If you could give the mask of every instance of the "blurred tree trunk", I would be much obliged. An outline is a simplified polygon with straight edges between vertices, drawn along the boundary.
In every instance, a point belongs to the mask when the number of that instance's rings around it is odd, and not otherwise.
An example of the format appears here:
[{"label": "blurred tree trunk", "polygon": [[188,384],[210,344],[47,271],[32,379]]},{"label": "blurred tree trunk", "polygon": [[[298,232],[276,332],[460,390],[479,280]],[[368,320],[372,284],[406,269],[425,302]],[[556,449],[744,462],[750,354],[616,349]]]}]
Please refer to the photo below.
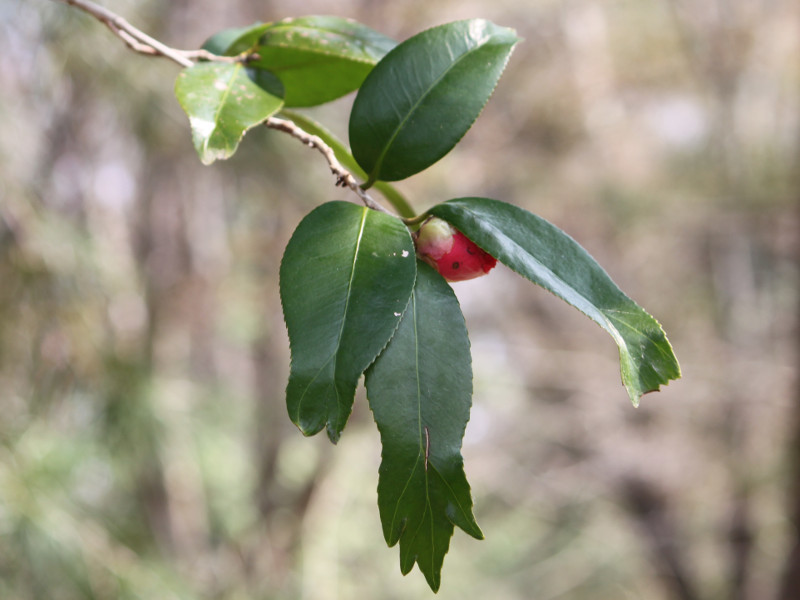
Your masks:
[{"label": "blurred tree trunk", "polygon": [[641,532],[647,543],[654,564],[667,592],[677,600],[700,600],[694,575],[690,571],[685,555],[680,549],[684,546],[680,540],[678,522],[671,516],[666,496],[660,493],[652,483],[642,478],[635,477],[622,482],[620,486],[620,493],[624,504],[638,524]]},{"label": "blurred tree trunk", "polygon": [[[790,485],[789,516],[790,520],[793,525],[791,546],[784,564],[777,599],[782,600],[797,600],[800,596],[800,385],[798,385],[795,400],[793,432],[793,438],[790,450],[790,458],[792,465],[790,473],[791,481]],[[800,335],[797,335],[798,344],[800,348]]]},{"label": "blurred tree trunk", "polygon": [[[746,162],[737,115],[740,89],[746,84],[747,68],[753,46],[753,35],[747,3],[743,1],[696,4],[679,0],[667,0],[685,56],[687,68],[708,100],[711,121],[708,145],[715,191],[729,207],[747,207],[755,204],[742,165]],[[752,329],[758,284],[755,246],[765,237],[763,222],[746,217],[709,230],[707,242],[708,262],[708,278],[715,303],[715,314],[718,336],[736,348],[763,349],[767,333]],[[755,537],[748,481],[752,467],[751,436],[748,423],[752,398],[743,397],[738,384],[742,378],[732,369],[720,394],[726,404],[721,437],[729,458],[726,465],[731,491],[726,508],[725,539],[728,546],[719,549],[727,554],[727,595],[732,600],[750,599],[750,584]],[[670,586],[676,599],[698,598],[697,591],[687,577],[681,556],[670,551],[669,538],[672,527],[656,527],[661,510],[657,495],[646,493],[647,487],[628,488],[629,505],[650,534],[654,557],[674,575]],[[800,598],[800,592],[790,598]]]},{"label": "blurred tree trunk", "polygon": [[[329,469],[332,453],[326,453],[319,457],[313,470],[298,488],[288,490],[278,477],[279,461],[287,435],[301,435],[290,422],[285,407],[286,366],[287,347],[285,338],[275,332],[285,329],[278,292],[273,286],[263,285],[263,282],[274,283],[278,281],[278,264],[275,258],[281,255],[286,242],[285,237],[286,224],[296,218],[296,208],[266,203],[261,214],[263,221],[272,223],[270,227],[253,227],[254,247],[259,249],[255,262],[256,278],[262,286],[259,303],[261,319],[261,332],[250,344],[250,357],[254,368],[253,395],[255,403],[253,428],[255,457],[258,465],[255,498],[261,523],[265,531],[260,544],[255,545],[255,552],[262,552],[262,547],[267,546],[271,557],[271,589],[284,589],[296,563],[296,554],[301,543],[303,522],[314,492],[323,474]],[[265,169],[265,176],[277,181],[281,175]],[[253,555],[248,561],[254,563],[259,559]]]},{"label": "blurred tree trunk", "polygon": [[[782,600],[797,600],[800,596],[800,375],[800,367],[795,372],[793,420],[790,445],[788,452],[790,460],[788,513],[792,526],[792,535],[791,546],[784,564],[777,599]],[[797,166],[794,172],[794,189],[798,195],[796,209],[800,220],[800,129],[796,135],[796,155],[793,162]],[[794,327],[795,353],[795,362],[800,358],[800,294],[798,294]],[[796,240],[795,257],[795,271],[800,273],[800,240]]]}]

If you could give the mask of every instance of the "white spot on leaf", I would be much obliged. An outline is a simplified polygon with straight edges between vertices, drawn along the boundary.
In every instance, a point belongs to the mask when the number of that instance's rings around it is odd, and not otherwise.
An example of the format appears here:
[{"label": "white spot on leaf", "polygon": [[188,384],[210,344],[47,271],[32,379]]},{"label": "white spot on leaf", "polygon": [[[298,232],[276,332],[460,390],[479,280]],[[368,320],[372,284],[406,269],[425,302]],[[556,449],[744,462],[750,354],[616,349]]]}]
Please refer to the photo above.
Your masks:
[{"label": "white spot on leaf", "polygon": [[215,122],[196,117],[190,117],[190,123],[192,130],[196,132],[199,137],[204,138],[208,138],[212,134],[216,127]]}]

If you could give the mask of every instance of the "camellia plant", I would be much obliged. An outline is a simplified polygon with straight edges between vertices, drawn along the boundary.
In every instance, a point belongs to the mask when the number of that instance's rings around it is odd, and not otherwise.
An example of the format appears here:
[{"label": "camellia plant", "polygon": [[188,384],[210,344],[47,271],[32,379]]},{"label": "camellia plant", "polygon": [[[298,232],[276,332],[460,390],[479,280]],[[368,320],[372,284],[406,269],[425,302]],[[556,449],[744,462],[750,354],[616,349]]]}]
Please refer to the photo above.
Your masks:
[{"label": "camellia plant", "polygon": [[[280,295],[291,346],[291,366],[286,395],[289,416],[305,436],[325,430],[332,443],[339,439],[351,413],[357,386],[363,374],[367,398],[381,436],[382,454],[378,485],[378,504],[385,539],[390,546],[399,543],[401,572],[408,573],[416,562],[434,592],[439,588],[442,565],[455,525],[478,540],[484,537],[473,515],[473,503],[462,460],[461,445],[471,406],[472,378],[469,338],[460,307],[449,283],[488,274],[498,261],[577,308],[609,333],[619,349],[622,381],[634,406],[641,396],[680,376],[679,364],[659,323],[620,290],[607,274],[577,242],[546,220],[509,203],[482,197],[464,197],[441,202],[419,215],[390,182],[411,177],[442,159],[468,131],[489,99],[518,40],[514,31],[477,18],[429,28],[399,44],[362,24],[336,17],[310,16],[222,31],[208,40],[199,52],[173,50],[141,33],[119,17],[85,0],[63,0],[99,18],[136,50],[166,56],[186,67],[178,76],[174,92],[189,119],[194,145],[203,164],[232,156],[246,131],[260,124],[287,133],[322,152],[341,186],[354,190],[361,202],[332,201],[321,204],[300,222],[287,245],[280,267]],[[357,90],[349,119],[349,148],[319,124],[292,109],[319,105]],[[382,193],[392,212],[367,192],[373,188]]]}]

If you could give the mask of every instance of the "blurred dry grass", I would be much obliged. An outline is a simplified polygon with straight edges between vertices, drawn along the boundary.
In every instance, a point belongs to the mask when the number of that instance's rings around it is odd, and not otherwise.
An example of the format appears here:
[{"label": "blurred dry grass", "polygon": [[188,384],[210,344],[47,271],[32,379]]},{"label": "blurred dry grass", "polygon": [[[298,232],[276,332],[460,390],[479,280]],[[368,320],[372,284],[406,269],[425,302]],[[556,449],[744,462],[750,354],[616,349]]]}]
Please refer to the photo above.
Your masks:
[{"label": "blurred dry grass", "polygon": [[[218,28],[305,14],[349,15],[399,39],[438,23],[477,15],[517,29],[523,39],[483,116],[452,156],[400,186],[418,208],[457,196],[484,195],[520,204],[561,226],[588,249],[626,291],[662,321],[682,363],[684,378],[632,408],[619,381],[616,349],[598,327],[507,271],[456,286],[471,331],[476,393],[465,445],[466,466],[486,540],[478,543],[456,532],[444,570],[441,598],[632,599],[777,597],[781,569],[795,534],[788,505],[796,392],[800,8],[788,0],[693,3],[578,0],[420,2],[333,1],[202,2],[107,1],[106,5],[171,46],[195,47]],[[0,8],[0,294],[0,598],[126,598],[419,598],[430,594],[418,573],[402,579],[395,549],[384,548],[375,499],[380,444],[362,397],[339,446],[300,436],[286,419],[283,398],[289,353],[275,284],[279,258],[294,225],[315,205],[340,196],[319,157],[278,133],[252,132],[235,158],[208,168],[199,164],[172,89],[175,66],[133,54],[97,23],[54,1],[10,1]],[[336,131],[345,132],[350,97],[313,112]]]}]

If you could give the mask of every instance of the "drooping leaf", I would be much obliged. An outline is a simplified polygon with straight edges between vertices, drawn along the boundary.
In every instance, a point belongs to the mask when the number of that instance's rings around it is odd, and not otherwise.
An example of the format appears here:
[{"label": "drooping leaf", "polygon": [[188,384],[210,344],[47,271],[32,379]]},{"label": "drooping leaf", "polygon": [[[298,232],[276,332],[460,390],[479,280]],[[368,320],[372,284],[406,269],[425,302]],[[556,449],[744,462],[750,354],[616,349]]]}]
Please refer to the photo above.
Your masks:
[{"label": "drooping leaf", "polygon": [[203,49],[218,55],[225,56],[233,56],[254,48],[266,28],[272,24],[257,22],[250,26],[238,28],[232,28],[223,30],[218,32],[209,38],[202,46]]},{"label": "drooping leaf", "polygon": [[236,150],[245,132],[249,129],[261,123],[281,108],[283,91],[280,81],[273,75],[265,71],[246,68],[240,63],[209,63],[196,64],[182,71],[176,82],[175,91],[178,100],[189,118],[194,145],[203,164],[212,164],[215,160],[229,158]]},{"label": "drooping leaf", "polygon": [[256,52],[260,58],[250,63],[249,66],[268,70],[276,74],[282,81],[286,90],[286,106],[303,107],[318,105],[338,98],[358,88],[376,63],[397,43],[364,25],[350,19],[328,16],[309,16],[300,18],[287,19],[271,24],[263,30]]},{"label": "drooping leaf", "polygon": [[394,181],[408,177],[430,166],[449,152],[471,127],[491,95],[518,39],[513,30],[495,25],[485,20],[475,19],[450,23],[424,31],[408,39],[386,55],[364,81],[355,99],[349,122],[350,143],[356,160],[369,175],[368,185],[377,180]]},{"label": "drooping leaf", "polygon": [[680,377],[680,367],[664,331],[656,320],[621,291],[609,276],[577,242],[558,228],[541,218],[516,206],[487,198],[460,198],[436,205],[429,212],[449,222],[486,251],[516,272],[553,293],[586,314],[610,334],[619,347],[622,380],[634,405],[638,405],[641,395],[659,389],[661,385]]},{"label": "drooping leaf", "polygon": [[290,341],[292,361],[287,392],[287,405],[290,417],[305,435],[312,435],[326,426],[331,440],[337,442],[350,414],[358,379],[390,339],[408,303],[416,275],[413,243],[407,229],[399,219],[346,202],[328,202],[314,210],[301,221],[288,243],[280,268],[280,293]]},{"label": "drooping leaf", "polygon": [[[338,161],[355,176],[363,180],[366,179],[366,175],[361,168],[355,161],[347,146],[326,128],[306,115],[291,111],[285,110],[281,112],[305,131],[322,139],[333,151]],[[402,217],[409,218],[413,217],[417,214],[402,194],[393,186],[386,182],[377,182],[374,187],[386,198]]]},{"label": "drooping leaf", "polygon": [[482,539],[483,535],[473,516],[470,488],[465,476],[460,449],[471,405],[472,376],[469,340],[458,302],[449,285],[428,265],[418,261],[418,275],[410,303],[397,330],[386,348],[366,373],[367,396],[381,435],[382,461],[379,472],[378,502],[385,539],[390,546],[400,542],[400,562],[402,574],[407,574],[416,562],[434,592],[439,588],[443,561],[456,525],[475,538]]}]

